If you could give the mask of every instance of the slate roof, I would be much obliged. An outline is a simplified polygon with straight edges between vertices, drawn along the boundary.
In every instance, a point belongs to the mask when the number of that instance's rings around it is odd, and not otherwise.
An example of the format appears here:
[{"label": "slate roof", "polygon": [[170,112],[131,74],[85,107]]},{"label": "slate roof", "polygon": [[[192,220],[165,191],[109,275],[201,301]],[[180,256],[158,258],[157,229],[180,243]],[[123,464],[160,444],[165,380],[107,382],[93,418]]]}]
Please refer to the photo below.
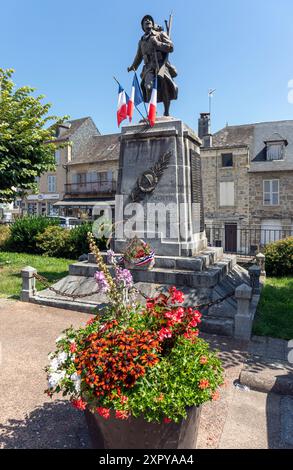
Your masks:
[{"label": "slate roof", "polygon": [[[293,120],[285,120],[283,121],[277,121],[256,123],[236,126],[227,126],[213,135],[213,147],[230,147],[242,145],[248,146],[250,152],[251,170],[260,171],[264,170],[268,171],[293,170]],[[282,140],[287,144],[284,150],[284,160],[271,162],[266,160],[266,142]]]},{"label": "slate roof", "polygon": [[71,125],[70,126],[66,131],[63,127],[62,131],[62,135],[58,136],[54,141],[58,142],[66,140],[69,140],[71,136],[75,133],[82,124],[89,119],[91,120],[91,117],[87,116],[88,117],[85,117],[73,120],[68,120],[70,121],[65,122],[65,126],[67,123]]},{"label": "slate roof", "polygon": [[93,136],[90,140],[84,147],[81,153],[80,152],[76,159],[72,160],[69,164],[70,165],[81,163],[86,163],[119,160],[120,144],[119,138],[120,134],[114,134],[103,135],[97,136]]},{"label": "slate roof", "polygon": [[217,147],[226,146],[250,145],[252,141],[253,133],[253,125],[240,125],[238,126],[227,126],[219,131],[213,135],[213,146]]}]

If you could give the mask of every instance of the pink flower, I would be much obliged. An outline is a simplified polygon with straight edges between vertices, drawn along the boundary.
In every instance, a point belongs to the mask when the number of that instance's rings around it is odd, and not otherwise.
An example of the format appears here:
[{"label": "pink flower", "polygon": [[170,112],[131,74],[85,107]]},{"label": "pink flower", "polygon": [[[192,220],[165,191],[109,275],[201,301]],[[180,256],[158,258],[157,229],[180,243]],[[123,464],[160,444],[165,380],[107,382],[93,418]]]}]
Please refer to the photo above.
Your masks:
[{"label": "pink flower", "polygon": [[96,410],[99,415],[105,419],[109,419],[110,415],[110,409],[102,407],[97,407]]},{"label": "pink flower", "polygon": [[122,396],[120,400],[120,403],[123,404],[127,403],[128,399],[128,397],[126,396]]},{"label": "pink flower", "polygon": [[168,424],[172,422],[173,421],[169,418],[167,417],[166,416],[163,420],[164,423]]},{"label": "pink flower", "polygon": [[172,333],[170,329],[168,328],[163,327],[159,332],[159,340],[162,341],[166,338],[168,338],[172,337]]},{"label": "pink flower", "polygon": [[74,343],[71,343],[70,348],[70,352],[73,353],[77,351],[77,348],[76,343],[72,342]]},{"label": "pink flower", "polygon": [[128,419],[129,415],[129,412],[127,411],[116,410],[115,415],[117,419],[125,420]]},{"label": "pink flower", "polygon": [[170,295],[171,293],[171,303],[175,304],[176,303],[183,303],[184,301],[184,296],[183,292],[180,291],[175,288],[177,287],[172,287],[169,290]]},{"label": "pink flower", "polygon": [[71,401],[72,404],[74,408],[78,409],[79,410],[85,410],[86,408],[86,404],[81,398],[79,399],[75,399]]}]

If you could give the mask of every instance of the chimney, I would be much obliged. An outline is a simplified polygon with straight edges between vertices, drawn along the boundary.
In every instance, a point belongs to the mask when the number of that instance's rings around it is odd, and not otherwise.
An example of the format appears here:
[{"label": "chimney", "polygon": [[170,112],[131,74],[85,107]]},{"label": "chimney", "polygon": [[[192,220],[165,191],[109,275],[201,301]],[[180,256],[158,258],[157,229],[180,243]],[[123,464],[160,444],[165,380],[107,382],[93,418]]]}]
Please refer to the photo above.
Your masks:
[{"label": "chimney", "polygon": [[212,137],[210,125],[210,113],[200,113],[200,117],[198,120],[198,135],[203,142],[203,147],[211,147],[212,145]]}]

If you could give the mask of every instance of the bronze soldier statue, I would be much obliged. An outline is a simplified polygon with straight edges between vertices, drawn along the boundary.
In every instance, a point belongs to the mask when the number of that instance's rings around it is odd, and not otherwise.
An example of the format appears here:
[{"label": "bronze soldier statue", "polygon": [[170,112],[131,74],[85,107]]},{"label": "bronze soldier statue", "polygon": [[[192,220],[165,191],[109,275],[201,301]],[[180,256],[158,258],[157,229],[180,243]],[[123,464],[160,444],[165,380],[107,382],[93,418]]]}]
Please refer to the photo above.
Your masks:
[{"label": "bronze soldier statue", "polygon": [[144,63],[141,75],[141,86],[145,103],[150,101],[154,78],[158,75],[158,89],[157,102],[164,102],[164,115],[169,116],[170,101],[177,99],[178,93],[178,88],[173,79],[177,74],[175,67],[170,64],[168,60],[168,55],[173,52],[173,44],[168,34],[164,32],[162,28],[156,25],[153,19],[150,15],[145,15],[142,20],[141,23],[144,34],[139,41],[137,53],[132,65],[128,68],[128,72],[132,71],[136,71],[143,59]]}]

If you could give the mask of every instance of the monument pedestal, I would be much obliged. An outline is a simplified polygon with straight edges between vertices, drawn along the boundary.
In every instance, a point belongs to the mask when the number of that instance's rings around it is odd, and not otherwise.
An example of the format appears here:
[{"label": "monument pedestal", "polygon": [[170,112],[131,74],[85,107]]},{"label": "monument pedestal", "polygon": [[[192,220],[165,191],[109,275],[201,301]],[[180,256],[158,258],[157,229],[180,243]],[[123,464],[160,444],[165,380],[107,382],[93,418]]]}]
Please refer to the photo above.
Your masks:
[{"label": "monument pedestal", "polygon": [[123,127],[121,135],[120,157],[116,203],[116,225],[115,252],[124,252],[127,241],[135,235],[145,240],[154,248],[156,255],[169,256],[193,256],[207,247],[207,241],[204,229],[204,221],[200,153],[200,140],[192,130],[180,120],[169,118],[160,118],[153,128],[146,127],[144,123]]}]

